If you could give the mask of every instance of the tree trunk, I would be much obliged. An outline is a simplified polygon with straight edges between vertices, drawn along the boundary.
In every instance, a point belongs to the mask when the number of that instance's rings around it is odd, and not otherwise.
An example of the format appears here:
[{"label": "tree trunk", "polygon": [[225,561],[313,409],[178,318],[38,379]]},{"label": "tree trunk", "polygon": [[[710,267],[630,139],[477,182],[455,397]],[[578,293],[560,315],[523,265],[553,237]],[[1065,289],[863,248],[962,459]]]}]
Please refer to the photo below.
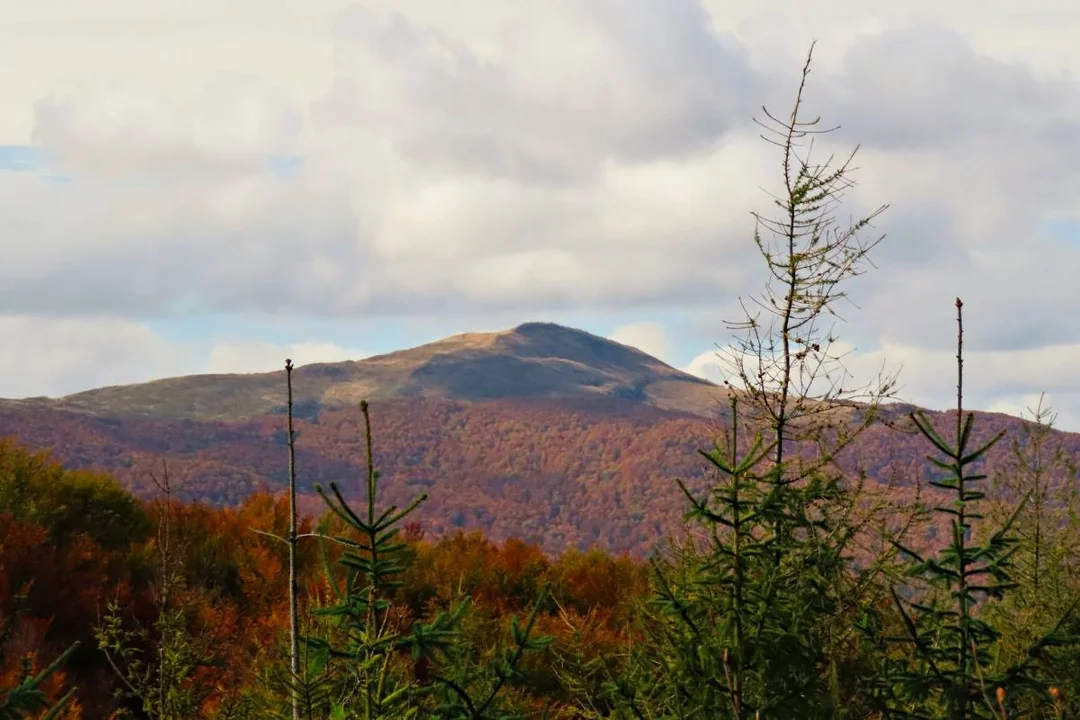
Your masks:
[{"label": "tree trunk", "polygon": [[286,359],[285,366],[287,385],[287,421],[289,458],[288,463],[289,487],[289,507],[290,519],[288,539],[289,553],[288,559],[289,581],[290,645],[290,671],[292,682],[292,720],[301,720],[299,689],[297,685],[300,674],[299,633],[298,612],[297,549],[297,522],[295,456],[293,421],[293,398],[291,377],[293,368],[291,359]]}]

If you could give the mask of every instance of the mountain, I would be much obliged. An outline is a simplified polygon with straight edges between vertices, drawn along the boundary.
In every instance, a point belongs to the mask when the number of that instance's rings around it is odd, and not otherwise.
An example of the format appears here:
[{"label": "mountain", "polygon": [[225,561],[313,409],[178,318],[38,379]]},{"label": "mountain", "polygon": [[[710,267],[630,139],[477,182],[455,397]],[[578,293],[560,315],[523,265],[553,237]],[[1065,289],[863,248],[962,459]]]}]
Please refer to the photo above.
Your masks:
[{"label": "mountain", "polygon": [[[478,527],[497,541],[512,536],[536,539],[549,551],[600,544],[610,550],[643,554],[680,525],[687,503],[673,482],[677,476],[700,488],[709,469],[696,450],[710,446],[721,430],[716,411],[725,405],[723,388],[679,371],[642,352],[581,331],[549,324],[529,323],[504,332],[460,335],[419,347],[353,362],[301,366],[295,372],[297,470],[304,511],[322,512],[314,485],[338,480],[347,496],[359,494],[366,458],[357,401],[371,400],[375,459],[384,480],[382,502],[404,505],[422,491],[430,496],[417,515],[431,533]],[[231,505],[257,489],[280,490],[286,482],[287,454],[284,420],[284,372],[262,374],[193,376],[89,391],[61,398],[0,401],[0,433],[34,449],[48,450],[67,466],[105,470],[138,495],[154,494],[150,476],[166,464],[176,493],[186,499]],[[879,423],[848,449],[845,462],[860,469],[897,504],[912,498],[917,484],[927,479],[927,442],[909,432]],[[976,442],[1004,429],[1022,441],[1020,418],[978,412]],[[987,454],[985,472],[1000,470],[1009,457],[1009,442],[1002,442]],[[1080,434],[1054,433],[1054,443],[1068,454],[1080,454]],[[944,431],[952,413],[929,413]],[[910,406],[894,406],[888,415],[902,416]]]},{"label": "mountain", "polygon": [[[462,334],[414,348],[354,361],[305,365],[294,370],[297,414],[312,417],[323,411],[355,406],[362,398],[374,401],[408,398],[442,398],[472,402],[516,398],[622,398],[660,408],[710,416],[723,398],[723,390],[714,384],[678,370],[634,348],[578,330],[550,323],[532,322],[503,332]],[[90,390],[54,400],[42,399],[3,402],[16,405],[86,412],[101,416],[138,417],[161,420],[235,420],[284,411],[282,371],[272,373],[199,375]]]}]

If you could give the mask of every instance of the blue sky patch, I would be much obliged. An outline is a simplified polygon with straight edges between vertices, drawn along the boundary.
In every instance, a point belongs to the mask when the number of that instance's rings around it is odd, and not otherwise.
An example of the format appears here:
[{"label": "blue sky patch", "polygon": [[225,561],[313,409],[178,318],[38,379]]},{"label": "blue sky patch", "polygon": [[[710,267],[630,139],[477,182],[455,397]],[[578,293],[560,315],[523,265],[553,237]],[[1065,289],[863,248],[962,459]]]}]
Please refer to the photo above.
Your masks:
[{"label": "blue sky patch", "polygon": [[[51,162],[47,152],[41,148],[29,145],[0,145],[0,172],[28,172],[42,170],[50,167]],[[304,165],[304,157],[296,155],[268,155],[263,162],[264,169],[284,179],[290,179]],[[43,178],[50,182],[64,184],[72,180],[72,176],[62,173],[52,173]]]},{"label": "blue sky patch", "polygon": [[240,342],[254,340],[282,345],[314,341],[332,342],[342,347],[380,354],[417,346],[460,333],[504,330],[530,321],[553,322],[607,337],[621,325],[643,322],[657,322],[664,326],[673,353],[669,361],[677,367],[683,366],[700,352],[712,349],[711,341],[702,339],[683,315],[672,311],[638,311],[612,313],[580,312],[533,313],[516,318],[493,322],[466,317],[424,320],[389,317],[348,319],[311,316],[276,316],[253,314],[223,314],[195,313],[151,320],[149,324],[156,333],[175,342],[208,347],[217,342]]},{"label": "blue sky patch", "polygon": [[40,169],[47,165],[44,151],[33,146],[15,145],[0,145],[0,171],[17,172],[26,172]]},{"label": "blue sky patch", "polygon": [[295,155],[271,155],[264,159],[264,166],[267,170],[284,179],[291,179],[302,166],[304,162],[304,157]]},{"label": "blue sky patch", "polygon": [[1045,220],[1041,223],[1040,234],[1053,244],[1073,248],[1080,248],[1080,218],[1057,217]]}]

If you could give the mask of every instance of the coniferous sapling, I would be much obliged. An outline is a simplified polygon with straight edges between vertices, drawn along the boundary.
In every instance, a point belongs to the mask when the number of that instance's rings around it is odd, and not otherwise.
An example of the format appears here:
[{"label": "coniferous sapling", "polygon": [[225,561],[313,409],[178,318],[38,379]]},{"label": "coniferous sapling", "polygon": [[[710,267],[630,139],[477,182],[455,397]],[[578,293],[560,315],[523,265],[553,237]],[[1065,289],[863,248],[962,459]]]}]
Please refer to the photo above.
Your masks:
[{"label": "coniferous sapling", "polygon": [[[76,641],[47,666],[34,674],[28,666],[23,677],[16,686],[5,690],[0,689],[0,720],[23,720],[24,718],[37,717],[41,720],[53,720],[59,717],[61,712],[71,705],[76,693],[74,688],[68,689],[56,702],[49,702],[42,686],[47,680],[55,674],[80,645]],[[0,650],[3,647],[7,628],[7,624],[0,631]]]},{"label": "coniferous sapling", "polygon": [[1061,619],[1030,646],[1022,659],[1006,668],[994,670],[991,663],[1000,632],[981,610],[983,602],[1003,599],[1017,585],[1012,576],[1018,540],[1012,526],[1031,498],[1026,493],[1010,516],[981,542],[974,540],[972,530],[984,520],[985,493],[976,488],[988,477],[972,469],[1004,435],[1004,430],[980,445],[973,445],[974,413],[963,414],[963,342],[962,301],[957,297],[957,407],[952,441],[945,439],[921,409],[909,415],[917,429],[939,454],[926,457],[944,475],[928,483],[952,498],[951,502],[934,507],[935,512],[947,518],[951,531],[946,545],[936,555],[922,554],[897,542],[897,549],[915,561],[908,571],[912,580],[923,580],[939,592],[926,600],[904,601],[894,588],[893,597],[908,635],[899,641],[912,645],[911,661],[894,670],[891,679],[895,693],[891,708],[896,717],[941,718],[956,720],[1004,717],[1007,710],[1005,704],[1014,690],[1027,690],[1042,685],[1035,660],[1043,649],[1061,643]]},{"label": "coniferous sapling", "polygon": [[[339,561],[346,569],[341,585],[328,565],[328,576],[338,604],[315,612],[334,621],[341,638],[311,638],[308,645],[329,661],[343,662],[348,680],[331,707],[333,720],[430,717],[452,720],[504,720],[515,716],[501,712],[496,701],[503,688],[518,675],[518,667],[526,653],[543,649],[551,640],[532,637],[536,617],[546,593],[545,587],[523,629],[514,618],[511,622],[512,647],[493,663],[490,684],[478,693],[468,685],[475,685],[446,661],[458,659],[454,644],[460,640],[459,624],[470,603],[461,601],[449,612],[440,612],[429,622],[407,621],[401,608],[392,606],[393,592],[401,586],[406,544],[398,538],[403,521],[428,497],[423,493],[402,509],[392,505],[381,511],[377,509],[378,473],[374,466],[369,405],[362,401],[367,456],[366,503],[362,516],[351,508],[336,483],[331,483],[329,495],[318,484],[315,489],[351,533],[330,538],[346,548]],[[402,654],[412,658],[413,678],[400,661]]]}]

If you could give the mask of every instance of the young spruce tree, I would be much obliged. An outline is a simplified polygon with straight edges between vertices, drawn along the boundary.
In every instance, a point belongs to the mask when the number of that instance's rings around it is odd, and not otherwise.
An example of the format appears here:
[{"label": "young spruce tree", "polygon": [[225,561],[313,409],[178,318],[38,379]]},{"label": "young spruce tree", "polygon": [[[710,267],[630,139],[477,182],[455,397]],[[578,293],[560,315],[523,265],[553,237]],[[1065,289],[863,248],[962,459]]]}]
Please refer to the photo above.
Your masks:
[{"label": "young spruce tree", "polygon": [[501,691],[520,674],[519,667],[526,654],[544,649],[552,639],[532,636],[536,618],[547,591],[545,587],[523,628],[514,617],[510,623],[511,643],[486,669],[464,664],[459,624],[470,603],[461,601],[449,612],[440,612],[429,622],[410,620],[402,607],[395,607],[392,601],[404,564],[406,544],[398,538],[402,522],[427,498],[423,493],[403,509],[393,505],[377,510],[378,473],[374,466],[369,405],[362,401],[367,458],[366,505],[361,515],[351,508],[336,483],[331,483],[329,495],[317,484],[316,488],[330,509],[351,533],[330,538],[346,547],[339,561],[345,570],[342,583],[328,565],[328,576],[337,604],[315,612],[333,621],[335,632],[328,638],[310,638],[308,643],[317,659],[340,665],[330,716],[333,720],[360,718],[367,720],[425,718],[448,720],[508,720],[518,715],[504,710],[499,700]]},{"label": "young spruce tree", "polygon": [[986,612],[987,602],[1002,601],[1019,586],[1013,577],[1018,539],[1013,526],[1032,498],[1032,491],[1026,492],[1003,523],[979,542],[973,531],[982,524],[986,495],[977,487],[988,477],[972,469],[1004,435],[1004,430],[981,444],[973,445],[974,412],[963,413],[963,344],[962,301],[957,297],[957,404],[952,441],[946,439],[920,409],[910,416],[919,432],[940,455],[927,455],[928,460],[945,475],[928,483],[953,498],[933,511],[947,517],[951,531],[944,547],[934,554],[923,554],[897,543],[898,550],[914,560],[907,574],[912,581],[923,581],[934,591],[926,599],[904,600],[895,589],[892,594],[908,635],[900,641],[911,646],[911,654],[891,672],[892,694],[890,706],[891,717],[965,719],[1010,717],[1014,697],[1041,691],[1049,707],[1054,699],[1038,661],[1047,649],[1066,641],[1062,626],[1075,607],[1075,600],[1058,620],[1030,644],[1016,661],[1005,667],[993,667],[1000,631]]},{"label": "young spruce tree", "polygon": [[[28,666],[18,684],[8,689],[0,688],[0,720],[22,720],[26,718],[36,717],[40,720],[54,720],[60,717],[64,710],[72,705],[76,692],[74,688],[67,690],[56,702],[50,702],[42,687],[61,667],[79,646],[77,642],[70,646],[47,666],[36,673]],[[0,628],[0,652],[4,648],[10,631],[14,626],[14,616]]]}]

